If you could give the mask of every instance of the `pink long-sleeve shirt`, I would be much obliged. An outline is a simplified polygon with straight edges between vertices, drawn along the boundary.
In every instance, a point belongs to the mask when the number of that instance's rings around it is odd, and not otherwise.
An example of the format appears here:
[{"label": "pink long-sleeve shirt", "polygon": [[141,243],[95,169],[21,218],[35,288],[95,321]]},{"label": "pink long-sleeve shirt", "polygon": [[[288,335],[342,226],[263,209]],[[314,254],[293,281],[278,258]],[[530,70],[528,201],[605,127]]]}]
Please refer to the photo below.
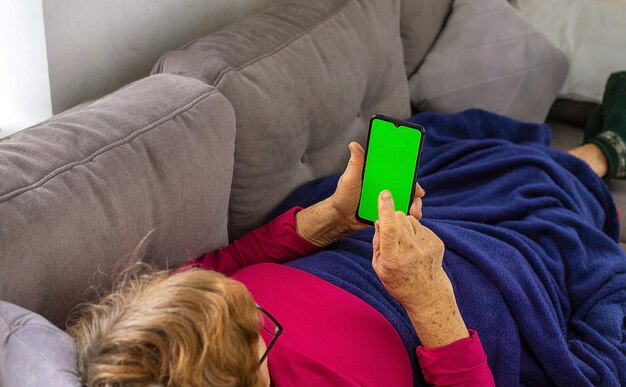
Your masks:
[{"label": "pink long-sleeve shirt", "polygon": [[[268,358],[268,364],[273,386],[413,386],[410,360],[400,337],[384,316],[371,306],[352,294],[309,273],[279,264],[317,252],[319,248],[300,237],[295,230],[295,213],[302,208],[294,207],[266,225],[254,230],[226,247],[187,262],[180,270],[195,267],[222,272],[243,283],[254,297],[256,302],[271,313],[284,328]],[[481,344],[476,331],[469,330],[470,336],[440,348],[417,347],[416,351],[425,380],[431,385],[478,386],[493,386],[494,382]],[[271,340],[271,336],[262,330],[262,335],[267,345]]]}]

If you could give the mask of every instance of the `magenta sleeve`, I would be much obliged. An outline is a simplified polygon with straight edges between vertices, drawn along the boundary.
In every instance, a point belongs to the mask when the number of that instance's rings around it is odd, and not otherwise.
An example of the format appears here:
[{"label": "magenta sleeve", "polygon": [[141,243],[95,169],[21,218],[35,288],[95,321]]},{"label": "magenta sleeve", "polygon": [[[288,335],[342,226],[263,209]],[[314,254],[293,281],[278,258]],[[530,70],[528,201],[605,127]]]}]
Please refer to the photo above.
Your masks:
[{"label": "magenta sleeve", "polygon": [[495,386],[494,379],[487,363],[486,355],[476,331],[469,330],[470,338],[464,338],[442,347],[427,348],[420,346],[416,350],[420,365],[426,382],[434,386]]},{"label": "magenta sleeve", "polygon": [[303,207],[293,207],[267,224],[251,231],[232,243],[218,250],[204,254],[199,258],[188,261],[175,271],[177,272],[192,268],[198,268],[217,271],[227,275],[231,275],[244,267],[259,263],[281,263],[314,253],[323,249],[307,241],[297,234],[295,227],[295,215]]}]

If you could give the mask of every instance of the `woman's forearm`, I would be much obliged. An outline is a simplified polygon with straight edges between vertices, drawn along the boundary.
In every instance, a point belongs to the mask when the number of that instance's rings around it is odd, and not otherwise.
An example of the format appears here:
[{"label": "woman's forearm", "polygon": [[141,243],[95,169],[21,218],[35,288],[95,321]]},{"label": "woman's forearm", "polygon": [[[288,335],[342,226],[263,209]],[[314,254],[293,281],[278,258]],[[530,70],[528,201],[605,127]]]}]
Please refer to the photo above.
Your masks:
[{"label": "woman's forearm", "polygon": [[426,305],[423,304],[416,308],[411,305],[404,305],[414,328],[424,347],[441,347],[449,344],[461,339],[469,337],[469,333],[467,328],[458,308],[452,287],[451,285],[433,294],[433,300]]},{"label": "woman's forearm", "polygon": [[338,214],[328,198],[311,206],[303,209],[296,214],[295,221],[295,227],[297,234],[309,242],[319,247],[325,247],[335,242],[350,232],[349,227],[345,225],[339,218]]},{"label": "woman's forearm", "polygon": [[294,207],[267,224],[249,232],[234,242],[220,249],[205,254],[199,258],[188,261],[176,271],[181,271],[191,268],[198,268],[217,271],[227,275],[231,275],[244,267],[259,263],[281,263],[319,251],[319,247],[302,238],[295,230],[295,218],[299,212],[304,210],[299,207]]},{"label": "woman's forearm", "polygon": [[423,345],[417,348],[416,352],[422,369],[422,374],[429,385],[436,386],[495,386],[493,376],[489,368],[484,350],[476,332],[468,330],[459,311],[451,285],[436,298],[432,302],[417,309],[407,308],[412,323]]}]

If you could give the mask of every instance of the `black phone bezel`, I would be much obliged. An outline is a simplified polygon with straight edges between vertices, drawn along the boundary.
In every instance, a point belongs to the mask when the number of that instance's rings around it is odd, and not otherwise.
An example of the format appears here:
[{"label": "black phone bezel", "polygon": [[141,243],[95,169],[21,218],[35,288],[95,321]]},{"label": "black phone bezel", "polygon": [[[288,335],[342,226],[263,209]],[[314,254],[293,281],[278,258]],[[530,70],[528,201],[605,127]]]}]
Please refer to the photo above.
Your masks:
[{"label": "black phone bezel", "polygon": [[[415,193],[415,182],[417,178],[419,166],[425,135],[425,131],[424,127],[418,124],[401,120],[381,114],[374,114],[370,119],[365,151],[364,161],[361,179],[361,183],[363,186],[365,168],[367,163],[367,159],[370,143],[370,137],[372,128],[372,124],[375,119],[378,119],[392,123],[397,127],[402,126],[408,127],[420,131],[422,135],[417,155],[416,162],[415,172],[413,177],[409,205],[408,203],[407,214],[413,202],[413,198]],[[360,217],[359,215],[359,211],[363,188],[361,186],[361,191],[359,195],[359,199],[355,215],[357,220],[365,224],[374,225],[374,222]]]}]

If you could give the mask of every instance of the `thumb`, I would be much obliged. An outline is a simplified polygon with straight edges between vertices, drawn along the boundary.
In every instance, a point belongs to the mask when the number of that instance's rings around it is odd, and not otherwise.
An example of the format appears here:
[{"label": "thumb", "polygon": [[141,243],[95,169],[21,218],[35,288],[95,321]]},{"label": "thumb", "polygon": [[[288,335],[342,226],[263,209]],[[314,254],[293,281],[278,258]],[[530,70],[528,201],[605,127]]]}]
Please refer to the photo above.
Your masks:
[{"label": "thumb", "polygon": [[345,177],[351,181],[360,183],[364,162],[364,151],[360,144],[356,142],[349,143],[350,157],[348,164],[344,173]]}]

